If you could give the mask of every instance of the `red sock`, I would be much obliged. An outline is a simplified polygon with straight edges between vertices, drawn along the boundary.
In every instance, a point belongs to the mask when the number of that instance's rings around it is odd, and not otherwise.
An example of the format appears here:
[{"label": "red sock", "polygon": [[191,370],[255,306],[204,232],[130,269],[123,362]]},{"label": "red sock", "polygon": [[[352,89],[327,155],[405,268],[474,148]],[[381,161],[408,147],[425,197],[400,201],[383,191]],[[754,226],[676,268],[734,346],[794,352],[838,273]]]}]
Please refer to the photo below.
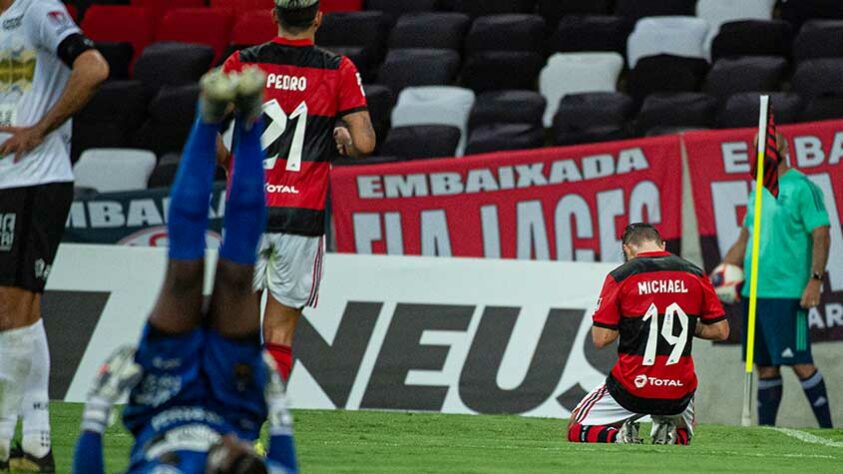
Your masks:
[{"label": "red sock", "polygon": [[682,445],[690,445],[691,440],[690,435],[687,429],[681,428],[677,428],[677,443],[675,444]]},{"label": "red sock", "polygon": [[270,343],[266,343],[266,348],[276,362],[279,372],[284,380],[287,381],[293,364],[292,353],[292,349],[290,346]]},{"label": "red sock", "polygon": [[578,443],[614,443],[616,439],[619,430],[611,426],[584,426],[577,423],[571,422],[568,431],[568,441]]}]

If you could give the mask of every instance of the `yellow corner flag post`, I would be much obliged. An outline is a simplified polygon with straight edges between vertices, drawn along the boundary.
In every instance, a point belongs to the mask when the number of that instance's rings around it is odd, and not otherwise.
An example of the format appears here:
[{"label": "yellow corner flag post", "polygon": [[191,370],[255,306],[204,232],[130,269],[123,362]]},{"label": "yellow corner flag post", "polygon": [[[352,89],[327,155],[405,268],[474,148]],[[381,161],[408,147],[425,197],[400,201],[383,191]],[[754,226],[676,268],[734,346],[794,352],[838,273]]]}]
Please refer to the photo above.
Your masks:
[{"label": "yellow corner flag post", "polygon": [[746,355],[745,378],[743,405],[741,421],[742,426],[747,427],[751,426],[751,401],[753,382],[755,332],[757,311],[757,290],[759,277],[758,273],[762,207],[766,139],[769,113],[769,96],[763,95],[760,99],[760,110],[758,139],[757,164],[752,241],[752,254],[750,275],[750,291],[748,321],[746,329]]}]

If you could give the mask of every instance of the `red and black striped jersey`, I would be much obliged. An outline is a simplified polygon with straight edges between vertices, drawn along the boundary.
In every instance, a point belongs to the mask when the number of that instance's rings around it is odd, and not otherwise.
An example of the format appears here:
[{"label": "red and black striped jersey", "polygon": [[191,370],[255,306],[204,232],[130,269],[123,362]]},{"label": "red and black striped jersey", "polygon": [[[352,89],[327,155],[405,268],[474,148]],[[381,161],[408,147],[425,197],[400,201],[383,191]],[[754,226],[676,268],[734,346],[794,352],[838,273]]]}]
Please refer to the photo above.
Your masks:
[{"label": "red and black striped jersey", "polygon": [[689,262],[667,252],[643,253],[611,272],[606,278],[593,320],[595,326],[619,331],[618,360],[606,381],[609,392],[621,406],[632,412],[659,415],[674,415],[683,411],[696,391],[697,383],[691,351],[697,323],[711,324],[725,319],[725,313],[708,278],[702,270]]},{"label": "red and black striped jersey", "polygon": [[367,104],[357,69],[349,59],[318,48],[309,40],[291,40],[277,38],[270,42],[237,52],[227,59],[223,67],[226,72],[237,71],[248,65],[259,66],[267,75],[264,104],[264,131],[261,141],[268,157],[265,161],[267,202],[269,209],[267,231],[318,237],[324,233],[325,210],[332,152],[334,146],[333,131],[337,118],[352,113],[366,110]]}]

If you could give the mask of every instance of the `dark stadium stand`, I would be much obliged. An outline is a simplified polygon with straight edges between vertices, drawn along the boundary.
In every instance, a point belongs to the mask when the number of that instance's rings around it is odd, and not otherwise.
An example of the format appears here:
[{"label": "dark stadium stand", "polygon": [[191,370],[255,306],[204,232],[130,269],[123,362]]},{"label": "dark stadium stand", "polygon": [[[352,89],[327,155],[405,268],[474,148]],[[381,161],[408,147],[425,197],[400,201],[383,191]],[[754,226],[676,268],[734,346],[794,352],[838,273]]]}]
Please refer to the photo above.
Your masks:
[{"label": "dark stadium stand", "polygon": [[444,125],[416,125],[414,126],[402,126],[392,128],[381,145],[380,152],[386,156],[395,156],[409,160],[439,157],[450,157],[455,154],[461,135],[460,130],[456,127]]},{"label": "dark stadium stand", "polygon": [[[843,4],[836,0],[789,0],[770,10],[768,1],[672,0],[321,0],[326,16],[316,42],[326,49],[349,56],[361,70],[379,142],[380,161],[453,154],[453,130],[433,128],[448,145],[435,150],[403,150],[421,131],[415,126],[390,132],[392,110],[401,91],[408,87],[435,85],[466,87],[478,95],[471,115],[456,137],[468,153],[544,146],[548,144],[566,145],[639,136],[675,128],[754,126],[758,92],[771,93],[778,122],[787,123],[843,117]],[[235,50],[270,40],[277,31],[270,14],[273,0],[96,0],[72,5],[84,31],[95,41],[112,67],[110,81],[74,123],[73,156],[95,147],[138,146],[160,153],[179,152],[189,121],[193,108],[165,107],[166,102],[188,103],[199,76]],[[627,42],[639,19],[666,15],[691,17],[696,14],[709,25],[706,35],[682,32],[680,52],[667,43],[669,54],[654,54],[658,49],[641,48],[636,38],[634,68],[627,63]],[[618,81],[588,81],[578,68],[547,69],[539,89],[539,76],[553,54],[608,52],[619,52],[625,60]],[[675,24],[689,24],[700,30],[700,20],[649,20],[644,30],[651,45],[660,38],[678,38]],[[553,120],[549,135],[535,119],[546,111],[545,127]],[[165,170],[156,171],[151,183],[164,183]],[[554,93],[550,108],[541,93]]]}]

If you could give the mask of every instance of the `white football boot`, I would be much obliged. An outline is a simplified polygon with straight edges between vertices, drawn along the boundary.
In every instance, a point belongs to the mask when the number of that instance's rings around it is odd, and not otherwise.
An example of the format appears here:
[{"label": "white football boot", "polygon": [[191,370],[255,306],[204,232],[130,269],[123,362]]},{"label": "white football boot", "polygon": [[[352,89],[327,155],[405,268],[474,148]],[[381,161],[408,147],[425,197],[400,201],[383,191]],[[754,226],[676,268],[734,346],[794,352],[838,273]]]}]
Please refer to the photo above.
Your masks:
[{"label": "white football boot", "polygon": [[640,427],[640,423],[636,422],[632,419],[631,419],[624,422],[620,428],[616,438],[616,443],[621,444],[643,444],[643,439],[639,436]]},{"label": "white football boot", "polygon": [[678,435],[677,434],[677,427],[672,418],[668,417],[663,417],[653,416],[652,443],[658,445],[670,445],[677,444]]}]

